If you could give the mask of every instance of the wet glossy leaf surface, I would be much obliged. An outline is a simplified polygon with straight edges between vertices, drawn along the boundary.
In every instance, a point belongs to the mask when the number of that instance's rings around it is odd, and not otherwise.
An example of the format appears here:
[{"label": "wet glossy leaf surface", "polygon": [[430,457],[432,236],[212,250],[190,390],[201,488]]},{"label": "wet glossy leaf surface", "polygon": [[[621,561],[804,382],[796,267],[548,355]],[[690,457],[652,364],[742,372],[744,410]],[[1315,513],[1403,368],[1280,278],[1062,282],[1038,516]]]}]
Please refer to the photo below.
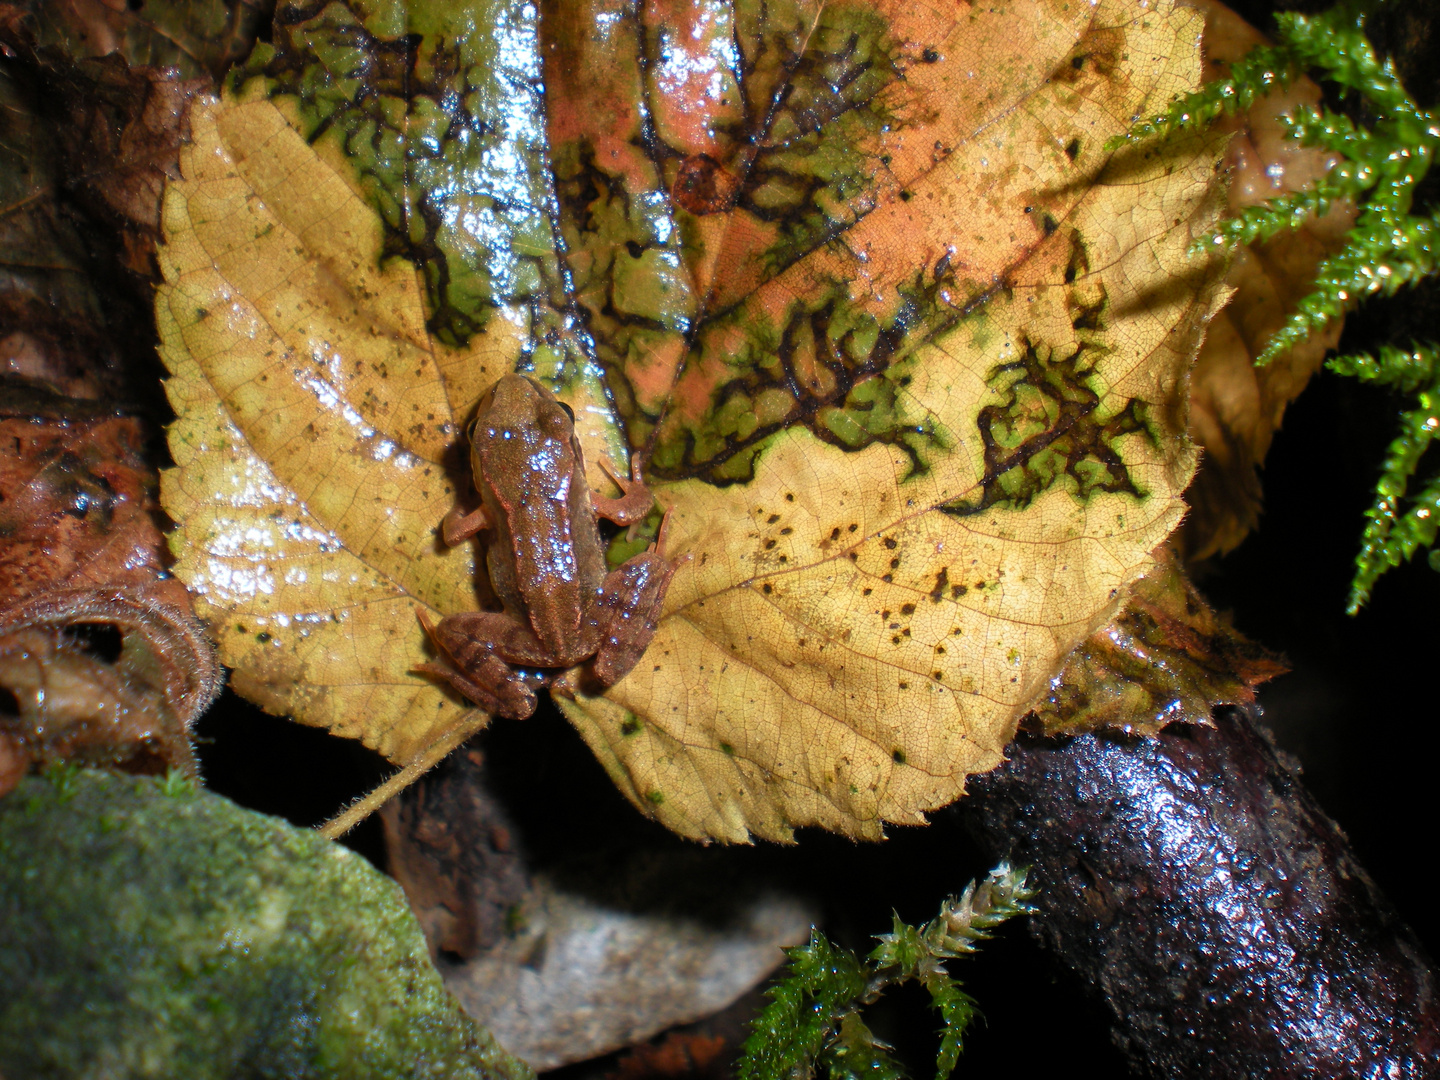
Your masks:
[{"label": "wet glossy leaf surface", "polygon": [[412,671],[426,656],[414,605],[442,614],[481,607],[469,549],[442,549],[435,528],[467,490],[459,430],[482,389],[516,366],[549,379],[576,408],[594,486],[606,491],[595,461],[639,452],[670,516],[670,550],[692,558],[675,576],[657,636],[637,668],[600,698],[570,677],[566,713],[635,805],[688,836],[783,838],[807,822],[869,838],[955,798],[969,773],[989,767],[1072,646],[1105,624],[1183,511],[1179,496],[1194,469],[1177,390],[1219,292],[1213,269],[1184,256],[1218,210],[1214,143],[1105,156],[1105,139],[1198,79],[1197,14],[1022,2],[946,15],[891,3],[739,6],[655,4],[452,7],[443,15],[385,5],[285,14],[226,104],[194,113],[195,142],[167,199],[159,319],[177,422],[165,505],[183,525],[174,551],[248,697],[408,759],[461,720],[465,706]]},{"label": "wet glossy leaf surface", "polygon": [[455,420],[515,356],[487,356],[493,337],[472,352],[435,351],[425,334],[419,284],[413,270],[399,262],[376,266],[380,222],[336,171],[316,156],[273,106],[260,100],[226,109],[202,108],[191,113],[195,142],[181,161],[189,183],[172,187],[167,198],[162,268],[173,287],[162,291],[157,309],[163,357],[176,376],[166,386],[179,419],[169,432],[176,467],[162,479],[165,507],[184,527],[172,538],[177,570],[197,596],[240,692],[265,707],[367,742],[403,761],[460,720],[468,707],[411,670],[423,657],[417,602],[438,613],[478,606],[468,549],[443,549],[434,528],[457,498],[443,462],[459,431]]}]

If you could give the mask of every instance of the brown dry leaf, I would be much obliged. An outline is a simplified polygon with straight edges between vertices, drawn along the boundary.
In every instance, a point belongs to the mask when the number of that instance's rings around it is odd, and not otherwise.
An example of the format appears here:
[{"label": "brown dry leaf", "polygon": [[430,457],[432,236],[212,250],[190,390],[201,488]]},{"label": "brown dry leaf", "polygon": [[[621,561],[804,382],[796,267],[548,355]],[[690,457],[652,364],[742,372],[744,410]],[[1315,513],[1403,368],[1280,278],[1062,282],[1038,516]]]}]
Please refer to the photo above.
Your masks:
[{"label": "brown dry leaf", "polygon": [[65,53],[76,60],[117,54],[132,66],[175,70],[184,79],[207,76],[218,83],[232,64],[242,59],[250,50],[273,9],[272,0],[13,0],[3,5],[12,18],[22,18],[39,44]]},{"label": "brown dry leaf", "polygon": [[729,1075],[723,1055],[727,1048],[727,1040],[722,1036],[672,1030],[657,1042],[640,1044],[631,1048],[619,1061],[616,1068],[606,1074],[606,1080],[677,1080],[707,1076],[722,1077]]},{"label": "brown dry leaf", "polygon": [[8,57],[0,81],[0,251],[0,369],[73,396],[124,400],[149,393],[147,358],[153,346],[152,304],[161,193],[166,177],[178,177],[178,148],[188,135],[188,99],[201,84],[176,78],[176,72],[129,66],[118,56],[77,60],[54,48],[37,48],[27,25],[12,5],[0,4],[0,47]]},{"label": "brown dry leaf", "polygon": [[1171,723],[1210,723],[1213,709],[1220,704],[1246,705],[1254,702],[1256,686],[1289,670],[1277,657],[1243,637],[1212,610],[1187,578],[1175,555],[1167,549],[1134,588],[1123,610],[1114,622],[1079,645],[1051,681],[1049,692],[1023,724],[1045,735],[1074,734],[1105,729],[1150,736]]},{"label": "brown dry leaf", "polygon": [[178,178],[179,147],[188,139],[188,100],[204,88],[204,80],[179,81],[172,71],[130,67],[116,55],[97,60],[72,63],[53,57],[35,58],[49,99],[47,119],[66,134],[62,174],[66,190],[80,205],[118,233],[122,263],[148,286],[158,277],[154,263],[154,248],[160,237],[160,207],[165,180]]},{"label": "brown dry leaf", "polygon": [[[1309,218],[1302,228],[1236,251],[1225,279],[1235,295],[1212,323],[1197,359],[1191,385],[1191,434],[1204,451],[1202,466],[1186,498],[1193,510],[1180,534],[1185,557],[1196,560],[1231,551],[1258,522],[1262,497],[1258,472],[1289,402],[1297,396],[1338,341],[1345,320],[1339,318],[1262,369],[1252,362],[1312,285],[1319,261],[1340,249],[1357,208],[1346,200],[1335,203],[1322,219]],[[1235,133],[1227,148],[1230,213],[1298,190],[1317,180],[1334,162],[1333,154],[1289,139],[1278,117],[1302,106],[1320,107],[1321,91],[1313,81],[1303,78],[1259,101],[1247,112],[1221,121],[1215,129]],[[1226,77],[1231,63],[1267,39],[1228,8],[1211,0],[1186,0],[1206,15],[1205,79]]]},{"label": "brown dry leaf", "polygon": [[[646,9],[605,12],[579,4],[562,28],[545,84],[558,220],[525,239],[526,267],[541,266],[558,230],[575,298],[497,289],[468,348],[448,348],[427,335],[420,275],[397,260],[376,266],[411,202],[389,203],[384,221],[361,199],[386,173],[345,159],[389,113],[361,109],[318,125],[305,82],[276,108],[257,78],[236,99],[196,109],[183,182],[168,188],[158,318],[176,414],[164,503],[182,527],[173,540],[178,562],[247,697],[408,760],[465,720],[463,704],[412,671],[426,656],[414,605],[442,614],[479,607],[469,549],[442,550],[434,530],[454,502],[459,422],[488,383],[527,358],[557,378],[583,417],[613,405],[634,449],[648,448],[675,553],[692,556],[673,581],[655,643],[634,671],[600,698],[569,680],[566,713],[634,804],[686,836],[781,839],[808,823],[871,839],[959,796],[967,774],[990,768],[1071,647],[1108,622],[1184,511],[1180,496],[1195,466],[1181,414],[1186,367],[1221,293],[1214,270],[1184,254],[1219,212],[1216,139],[1104,155],[1104,140],[1198,82],[1200,16],[1183,8],[1023,3],[946,14],[880,0],[845,6]],[[733,31],[757,57],[798,42],[797,62],[731,72],[781,96],[769,134],[749,142],[692,110],[738,100],[655,69],[656,138],[682,148],[630,161],[625,126],[637,117],[634,48],[723,50]],[[586,365],[553,358],[566,332],[540,333],[560,310],[584,310],[612,398],[582,386]],[[420,243],[430,280],[460,281],[454,230]],[[457,292],[431,293],[432,328],[458,341],[469,318]],[[455,221],[499,228],[493,205],[468,189]],[[591,465],[613,450],[603,423],[585,427]],[[339,42],[364,40],[335,5],[324,14]],[[470,42],[459,53],[477,79],[484,50]],[[286,117],[317,132],[313,148]]]},{"label": "brown dry leaf", "polygon": [[154,473],[144,456],[144,428],[140,420],[98,406],[29,389],[6,388],[0,398],[0,684],[10,708],[0,709],[0,733],[11,741],[11,753],[39,761],[68,759],[119,764],[140,772],[176,766],[194,773],[195,765],[188,739],[189,726],[218,693],[222,674],[195,618],[185,588],[160,564],[163,541],[154,516]]},{"label": "brown dry leaf", "polygon": [[784,960],[783,948],[802,943],[819,914],[812,902],[776,884],[766,870],[735,858],[744,852],[703,853],[691,845],[577,831],[570,839],[536,838],[493,791],[476,750],[452,756],[382,810],[389,863],[419,921],[449,990],[508,1050],[543,1071],[633,1045],[667,1028],[716,1013],[764,980]]},{"label": "brown dry leaf", "polygon": [[[0,77],[0,307],[0,597],[0,733],[7,774],[14,778],[34,761],[62,759],[120,765],[133,771],[195,767],[188,727],[218,691],[222,675],[194,617],[186,589],[164,568],[148,427],[138,406],[116,406],[138,386],[134,360],[151,348],[149,305],[161,185],[175,169],[187,97],[196,87],[153,69],[130,68],[120,57],[78,61],[53,48],[37,49],[18,8],[0,4],[0,43],[8,58]],[[116,274],[116,262],[135,272]]]}]

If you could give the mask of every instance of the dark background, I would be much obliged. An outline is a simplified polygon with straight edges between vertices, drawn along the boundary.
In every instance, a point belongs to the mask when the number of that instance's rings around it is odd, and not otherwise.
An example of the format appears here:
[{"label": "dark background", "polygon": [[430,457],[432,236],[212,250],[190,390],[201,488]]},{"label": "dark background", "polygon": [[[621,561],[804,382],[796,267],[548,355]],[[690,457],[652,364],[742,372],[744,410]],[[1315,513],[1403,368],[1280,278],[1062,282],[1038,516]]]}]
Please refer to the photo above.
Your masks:
[{"label": "dark background", "polygon": [[[1266,509],[1259,529],[1235,553],[1197,569],[1201,589],[1247,635],[1285,656],[1292,670],[1261,690],[1260,703],[1280,745],[1302,764],[1307,785],[1348,834],[1360,859],[1435,956],[1440,950],[1440,921],[1427,887],[1437,768],[1440,764],[1440,713],[1432,681],[1437,668],[1440,577],[1421,560],[1383,576],[1368,607],[1353,619],[1343,613],[1362,521],[1400,401],[1349,380],[1322,373],[1288,412],[1264,470]],[[808,831],[795,848],[709,849],[735,873],[789,884],[821,899],[827,933],[853,947],[867,948],[868,936],[888,929],[892,907],[910,922],[931,917],[940,900],[988,868],[960,832],[950,825],[928,829],[893,829],[890,843],[866,846]],[[1057,1069],[1120,1076],[1125,1067],[1108,1042],[1108,1018],[1016,927],[1011,927],[973,960],[951,966],[980,1001],[988,1022],[974,1031],[958,1073],[1002,1067],[1015,1077],[1050,1075]],[[686,846],[639,816],[623,801],[573,731],[548,704],[529,722],[500,722],[476,740],[529,848],[545,859],[563,859],[567,850]],[[356,745],[262,714],[229,693],[199,725],[200,752],[210,786],[252,807],[312,826],[388,774],[386,763]],[[1440,71],[1428,3],[1405,4],[1371,24],[1372,36],[1393,49],[1410,90],[1424,105],[1434,103]],[[1427,288],[1373,305],[1350,320],[1342,349],[1370,349],[1379,341],[1438,337],[1436,290]],[[918,992],[892,995],[867,1015],[878,1033],[896,1042],[917,1076],[929,1075],[935,1019]],[[373,820],[347,841],[383,866],[383,841]],[[1252,22],[1267,28],[1270,3],[1237,5]],[[563,1070],[576,1078],[604,1072],[603,1062]],[[1433,456],[1422,463],[1422,477],[1436,469]]]}]

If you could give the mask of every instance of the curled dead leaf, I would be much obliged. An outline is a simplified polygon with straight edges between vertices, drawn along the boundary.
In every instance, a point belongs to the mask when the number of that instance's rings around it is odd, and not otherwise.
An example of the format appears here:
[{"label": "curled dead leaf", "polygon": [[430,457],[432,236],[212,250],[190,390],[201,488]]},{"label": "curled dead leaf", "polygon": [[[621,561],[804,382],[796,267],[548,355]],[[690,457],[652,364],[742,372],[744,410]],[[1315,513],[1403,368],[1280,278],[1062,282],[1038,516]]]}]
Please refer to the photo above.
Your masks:
[{"label": "curled dead leaf", "polygon": [[1253,704],[1256,686],[1289,670],[1279,658],[1246,639],[1212,610],[1187,578],[1176,556],[1167,550],[1135,586],[1122,612],[1108,627],[1086,639],[1071,653],[1060,672],[1051,680],[1049,692],[1024,723],[1044,735],[1068,735],[1099,730],[1119,731],[1129,735],[1152,735],[1171,723],[1209,724],[1215,706]]},{"label": "curled dead leaf", "polygon": [[11,388],[0,403],[0,596],[0,687],[5,693],[0,725],[12,753],[34,761],[69,760],[122,765],[137,771],[196,770],[188,728],[219,691],[222,675],[181,583],[166,572],[161,563],[163,540],[154,517],[153,472],[143,455],[144,431],[140,420],[84,402]]}]

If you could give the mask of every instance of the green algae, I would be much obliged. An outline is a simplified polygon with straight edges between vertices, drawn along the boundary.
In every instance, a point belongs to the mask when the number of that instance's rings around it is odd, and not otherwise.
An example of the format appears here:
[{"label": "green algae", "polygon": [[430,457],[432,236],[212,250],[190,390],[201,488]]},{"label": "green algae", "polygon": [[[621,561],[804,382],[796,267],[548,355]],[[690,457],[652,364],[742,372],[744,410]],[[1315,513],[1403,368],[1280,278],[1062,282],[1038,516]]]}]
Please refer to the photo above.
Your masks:
[{"label": "green algae", "polygon": [[0,802],[0,1074],[10,1080],[44,1077],[322,1078],[451,1077],[530,1080],[532,1074],[463,1013],[430,963],[423,937],[397,885],[352,852],[277,819],[253,813],[192,786],[91,771],[68,771],[63,778],[29,778]]}]

